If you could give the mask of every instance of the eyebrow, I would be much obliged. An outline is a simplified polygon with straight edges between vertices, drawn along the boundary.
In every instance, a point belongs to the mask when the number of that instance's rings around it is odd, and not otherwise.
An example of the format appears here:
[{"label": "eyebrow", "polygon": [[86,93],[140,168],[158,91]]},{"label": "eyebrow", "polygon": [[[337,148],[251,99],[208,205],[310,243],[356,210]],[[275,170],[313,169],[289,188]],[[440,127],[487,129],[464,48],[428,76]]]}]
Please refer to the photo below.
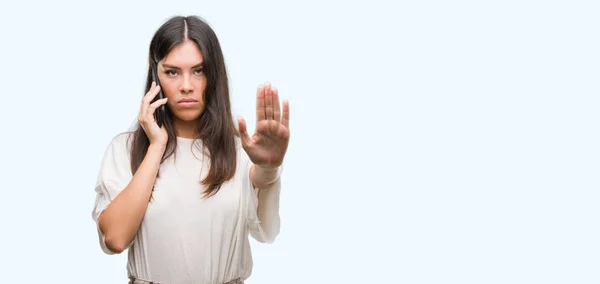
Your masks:
[{"label": "eyebrow", "polygon": [[[175,69],[180,70],[182,68],[179,68],[179,67],[167,64],[163,64],[163,67],[166,68]],[[199,63],[193,66],[191,69],[200,68],[198,67],[203,67],[203,62]]]}]

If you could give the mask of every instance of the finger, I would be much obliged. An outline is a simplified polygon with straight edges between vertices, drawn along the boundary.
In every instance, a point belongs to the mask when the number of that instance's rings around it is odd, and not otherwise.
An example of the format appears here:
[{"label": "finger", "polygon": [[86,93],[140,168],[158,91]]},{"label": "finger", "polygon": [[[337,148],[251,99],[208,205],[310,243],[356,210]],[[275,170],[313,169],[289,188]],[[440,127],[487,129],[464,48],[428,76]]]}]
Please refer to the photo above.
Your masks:
[{"label": "finger", "polygon": [[265,105],[266,119],[268,120],[272,120],[273,118],[273,107],[272,94],[272,90],[270,84],[267,83],[265,87]]},{"label": "finger", "polygon": [[146,95],[144,99],[142,104],[143,110],[143,114],[144,116],[148,115],[148,108],[150,104],[154,99],[159,92],[160,90],[160,86],[158,85],[154,87],[154,89]]},{"label": "finger", "polygon": [[149,96],[155,87],[156,85],[154,81],[151,84],[151,86],[147,93],[142,97],[142,103],[140,104],[140,108],[139,113],[140,117],[143,117],[144,115],[144,99]]},{"label": "finger", "polygon": [[151,96],[154,91],[156,91],[157,87],[160,87],[158,86],[157,86],[155,82],[152,82],[150,87],[149,89],[142,99],[144,100],[148,98],[150,96]]},{"label": "finger", "polygon": [[153,115],[156,109],[157,108],[162,105],[166,104],[168,100],[168,98],[162,98],[164,99],[160,99],[153,103],[149,105],[148,109],[147,110],[147,115]]},{"label": "finger", "polygon": [[257,89],[256,112],[257,122],[261,121],[266,119],[265,104],[264,95],[264,89],[265,89],[263,85],[262,85]]},{"label": "finger", "polygon": [[156,85],[148,91],[148,93],[144,96],[143,101],[145,104],[149,105],[152,100],[154,99],[161,89],[159,85]]},{"label": "finger", "polygon": [[283,103],[283,112],[282,123],[285,127],[289,128],[289,123],[290,111],[289,102],[286,100],[284,100]]},{"label": "finger", "polygon": [[277,88],[273,88],[272,94],[273,110],[273,114],[275,121],[279,123],[281,120],[280,102],[279,101],[278,91]]},{"label": "finger", "polygon": [[248,144],[250,140],[250,138],[248,134],[245,120],[241,117],[238,117],[238,126],[241,140],[243,147],[246,147]]}]

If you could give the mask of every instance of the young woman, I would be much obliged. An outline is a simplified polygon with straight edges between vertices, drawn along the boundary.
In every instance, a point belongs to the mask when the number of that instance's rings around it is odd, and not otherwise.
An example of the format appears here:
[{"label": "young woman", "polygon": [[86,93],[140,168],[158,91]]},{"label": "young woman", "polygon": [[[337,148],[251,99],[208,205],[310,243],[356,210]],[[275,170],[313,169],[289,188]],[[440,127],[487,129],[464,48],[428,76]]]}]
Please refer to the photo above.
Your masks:
[{"label": "young woman", "polygon": [[[258,88],[256,96],[256,129],[254,135],[249,136],[244,118],[238,118],[239,132],[236,128],[231,112],[227,74],[219,41],[211,28],[199,17],[172,17],[157,30],[150,44],[146,93],[142,100],[138,120],[140,125],[135,131],[122,133],[114,137],[106,149],[95,188],[97,195],[92,215],[97,225],[100,245],[106,254],[116,254],[128,249],[128,261],[127,270],[130,283],[199,284],[243,283],[250,275],[253,265],[249,240],[249,234],[259,242],[272,243],[279,233],[280,226],[279,209],[280,180],[283,162],[290,138],[289,121],[289,104],[284,100],[280,108],[278,91],[267,83]],[[165,97],[159,100],[161,90]],[[153,78],[156,73],[159,84]]]}]

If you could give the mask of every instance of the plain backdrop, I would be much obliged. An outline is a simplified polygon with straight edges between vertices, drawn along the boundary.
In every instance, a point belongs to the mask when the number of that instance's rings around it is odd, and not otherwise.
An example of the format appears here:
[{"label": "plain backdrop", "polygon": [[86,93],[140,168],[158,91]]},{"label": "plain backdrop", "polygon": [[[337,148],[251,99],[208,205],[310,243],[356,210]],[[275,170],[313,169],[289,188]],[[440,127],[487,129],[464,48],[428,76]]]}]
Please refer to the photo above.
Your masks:
[{"label": "plain backdrop", "polygon": [[103,152],[113,136],[134,124],[143,92],[149,42],[155,30],[172,15],[199,15],[211,25],[220,39],[229,73],[234,114],[243,116],[253,131],[256,87],[268,80],[291,105],[291,142],[285,162],[281,200],[282,232],[273,245],[252,242],[255,268],[247,284],[306,283],[600,283],[599,179],[600,163],[599,107],[600,103],[600,4],[595,1],[296,1],[178,1],[13,1],[0,4],[0,57],[1,118],[0,277],[2,283],[126,283],[126,254],[107,256],[100,249],[91,212],[95,197],[94,186]]}]

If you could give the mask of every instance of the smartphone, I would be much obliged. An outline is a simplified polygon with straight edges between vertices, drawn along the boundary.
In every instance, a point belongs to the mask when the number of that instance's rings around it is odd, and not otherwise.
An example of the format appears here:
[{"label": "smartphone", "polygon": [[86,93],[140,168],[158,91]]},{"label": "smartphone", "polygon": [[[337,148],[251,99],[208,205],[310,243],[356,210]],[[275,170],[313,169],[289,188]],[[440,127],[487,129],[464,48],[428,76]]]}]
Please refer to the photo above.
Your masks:
[{"label": "smartphone", "polygon": [[[162,127],[166,114],[166,106],[163,104],[156,109],[154,115],[157,123],[159,127]],[[158,94],[151,103],[164,98],[162,87],[159,82],[156,67],[152,70],[153,79],[156,84],[161,87]]]}]

